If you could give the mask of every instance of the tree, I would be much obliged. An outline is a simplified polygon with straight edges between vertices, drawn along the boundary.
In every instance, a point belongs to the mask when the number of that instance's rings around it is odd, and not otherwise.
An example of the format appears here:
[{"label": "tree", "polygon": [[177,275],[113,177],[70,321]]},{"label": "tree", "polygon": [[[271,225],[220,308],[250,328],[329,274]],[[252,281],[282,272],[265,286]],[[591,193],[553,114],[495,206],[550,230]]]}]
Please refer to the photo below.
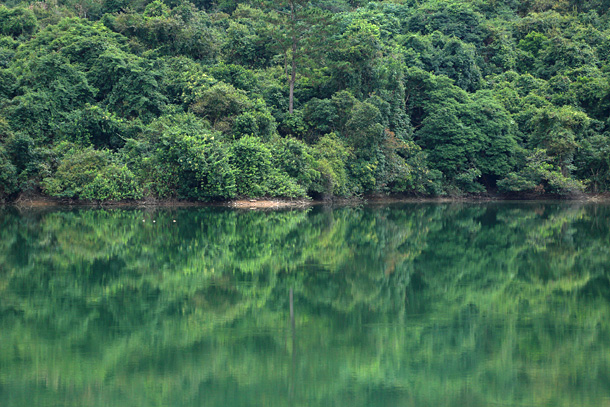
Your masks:
[{"label": "tree", "polygon": [[322,41],[326,36],[324,31],[329,19],[329,13],[318,7],[312,0],[279,0],[281,1],[268,3],[270,11],[270,16],[280,28],[276,33],[278,44],[284,56],[284,70],[289,86],[289,92],[288,111],[291,116],[294,112],[294,95],[297,76],[306,64],[306,60],[315,56],[317,48],[326,46]]},{"label": "tree", "polygon": [[569,106],[558,108],[552,107],[539,109],[537,113],[531,118],[529,123],[530,129],[530,142],[533,147],[545,149],[549,156],[553,158],[555,163],[560,169],[564,176],[568,176],[570,172],[570,168],[574,154],[578,147],[578,140],[582,134],[586,131],[590,124],[591,119],[584,113]]},{"label": "tree", "polygon": [[17,171],[15,167],[11,162],[2,144],[0,144],[0,201],[4,200],[8,196],[17,191]]},{"label": "tree", "polygon": [[450,99],[448,99],[436,105],[422,122],[422,126],[415,134],[419,144],[429,153],[431,167],[442,171],[449,180],[457,183],[459,187],[469,192],[481,191],[481,184],[494,188],[496,180],[505,176],[515,165],[514,155],[518,149],[516,137],[517,125],[510,117],[507,111],[495,100],[489,92],[479,92],[473,99],[467,98],[464,104]]}]

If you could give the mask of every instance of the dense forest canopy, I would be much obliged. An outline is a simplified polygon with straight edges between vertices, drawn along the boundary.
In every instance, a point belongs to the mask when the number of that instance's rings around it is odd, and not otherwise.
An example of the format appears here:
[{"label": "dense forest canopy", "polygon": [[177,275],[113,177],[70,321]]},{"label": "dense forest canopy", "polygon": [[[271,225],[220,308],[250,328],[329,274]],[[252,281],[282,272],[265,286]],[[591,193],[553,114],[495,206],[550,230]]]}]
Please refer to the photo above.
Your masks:
[{"label": "dense forest canopy", "polygon": [[198,200],[222,200],[240,196],[325,197],[383,193],[427,195],[457,195],[467,193],[550,194],[562,195],[607,191],[610,187],[610,0],[411,0],[378,2],[334,0],[239,1],[235,0],[51,0],[44,2],[5,1],[0,7],[0,200],[10,200],[26,192],[74,199],[120,200],[150,197]]}]

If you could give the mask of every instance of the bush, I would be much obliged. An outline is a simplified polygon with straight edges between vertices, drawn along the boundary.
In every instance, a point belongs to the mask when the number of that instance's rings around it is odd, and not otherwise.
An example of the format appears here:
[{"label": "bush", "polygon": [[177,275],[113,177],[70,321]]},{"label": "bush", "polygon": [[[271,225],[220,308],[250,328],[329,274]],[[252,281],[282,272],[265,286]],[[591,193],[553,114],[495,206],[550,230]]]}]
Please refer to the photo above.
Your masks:
[{"label": "bush", "polygon": [[315,169],[321,175],[318,181],[312,183],[311,191],[327,195],[332,195],[345,196],[349,195],[352,191],[346,168],[348,161],[352,156],[350,151],[340,139],[333,132],[321,138],[314,147]]},{"label": "bush", "polygon": [[463,191],[469,193],[481,193],[486,191],[483,185],[479,183],[477,183],[477,179],[481,177],[481,171],[477,168],[472,168],[460,173],[455,176],[454,180],[457,186]]},{"label": "bush", "polygon": [[10,134],[5,140],[5,147],[7,156],[14,167],[16,172],[17,189],[21,190],[36,189],[38,182],[44,177],[49,175],[50,168],[54,166],[54,160],[53,153],[47,146],[36,146],[35,142],[29,135],[21,133]]},{"label": "bush", "polygon": [[148,181],[148,187],[154,194],[160,197],[173,197],[203,200],[233,198],[236,192],[236,181],[235,172],[230,165],[228,148],[210,133],[200,132],[188,135],[178,125],[165,131],[162,136],[152,158],[143,161],[142,174]]},{"label": "bush", "polygon": [[266,194],[267,190],[267,182],[272,169],[272,155],[270,149],[255,137],[250,136],[246,136],[232,144],[231,150],[231,165],[235,170],[237,191],[238,195],[249,196],[262,196]]},{"label": "bush", "polygon": [[316,163],[313,149],[303,142],[293,138],[287,137],[278,140],[273,146],[273,155],[275,167],[289,176],[299,185],[305,190],[310,190],[313,183],[320,182],[320,172],[315,169]]},{"label": "bush", "polygon": [[38,24],[35,15],[30,9],[20,8],[9,9],[2,5],[0,5],[0,34],[7,35],[17,38],[23,35],[31,35],[38,29]]},{"label": "bush", "polygon": [[337,110],[331,99],[325,99],[321,100],[313,97],[304,107],[303,112],[303,118],[307,125],[313,133],[313,136],[309,139],[316,140],[318,136],[332,131],[334,122],[337,120]]},{"label": "bush", "polygon": [[583,183],[565,175],[552,163],[553,159],[549,157],[544,149],[536,149],[526,157],[526,165],[518,172],[511,173],[506,177],[498,182],[498,187],[500,191],[522,193],[526,192],[539,194],[548,193],[560,195],[569,195],[583,192],[585,187]]},{"label": "bush", "polygon": [[291,114],[285,115],[281,121],[278,130],[281,135],[286,136],[290,135],[297,138],[301,139],[305,138],[307,126],[303,118],[302,112],[300,110],[296,110]]},{"label": "bush", "polygon": [[[234,142],[231,148],[231,164],[235,171],[237,191],[238,195],[253,197],[268,196],[296,198],[306,196],[307,186],[299,182],[298,178],[287,172],[284,165],[287,158],[286,145],[291,143],[279,142],[279,146],[274,144],[273,152],[278,153],[275,157],[269,145],[262,143],[258,138],[251,136],[246,136]],[[304,161],[300,163],[296,165],[306,165]],[[305,174],[300,174],[304,176],[301,180],[305,181]],[[296,168],[294,174],[300,173]]]},{"label": "bush", "polygon": [[431,170],[427,167],[425,159],[425,153],[420,152],[409,159],[405,161],[404,169],[396,174],[389,184],[389,191],[396,193],[429,194],[436,195],[441,194],[440,180],[443,174],[436,170]]},{"label": "bush", "polygon": [[266,108],[262,110],[244,112],[236,117],[233,126],[233,134],[235,138],[240,138],[247,135],[251,135],[259,137],[262,141],[269,141],[275,131],[276,127],[275,120],[269,111]]},{"label": "bush", "polygon": [[15,134],[11,134],[6,140],[5,144],[7,152],[10,157],[12,162],[16,167],[17,172],[21,172],[31,167],[34,156],[33,152],[35,147],[34,140],[29,135],[21,133],[17,133]]},{"label": "bush", "polygon": [[267,195],[276,197],[299,198],[303,198],[307,196],[306,190],[303,186],[298,184],[296,180],[284,172],[273,170],[267,181],[266,186]]},{"label": "bush", "polygon": [[83,109],[76,110],[67,114],[65,122],[60,125],[60,134],[64,140],[85,146],[91,145],[96,148],[100,149],[107,148],[114,150],[121,148],[125,143],[125,139],[133,137],[138,130],[137,121],[129,121],[122,119],[115,114],[108,111],[97,106],[86,105]]},{"label": "bush", "polygon": [[57,149],[64,152],[54,176],[45,178],[42,183],[43,191],[52,196],[68,198],[104,200],[114,200],[137,199],[142,197],[142,192],[133,174],[127,167],[116,162],[116,156],[107,150],[96,150],[90,147],[82,150],[63,142]]},{"label": "bush", "polygon": [[125,165],[120,166],[112,164],[104,168],[96,175],[92,182],[84,186],[80,198],[86,199],[105,200],[116,200],[139,199],[143,196],[141,187],[138,184],[134,175]]},{"label": "bush", "polygon": [[357,191],[361,193],[366,192],[368,193],[377,191],[377,176],[379,172],[379,160],[375,157],[368,159],[359,157],[357,160],[351,160],[348,164],[351,176],[356,184],[358,185]]},{"label": "bush", "polygon": [[194,103],[190,107],[192,112],[201,117],[203,117],[215,124],[224,119],[229,119],[252,107],[253,103],[247,96],[245,91],[237,89],[231,85],[220,81],[202,92]]},{"label": "bush", "polygon": [[17,191],[17,171],[14,165],[10,161],[4,147],[0,144],[0,201],[5,199],[12,194]]},{"label": "bush", "polygon": [[500,191],[507,192],[516,192],[535,191],[537,186],[536,182],[534,180],[530,179],[522,174],[514,173],[514,172],[507,175],[507,177],[499,181],[497,185]]}]

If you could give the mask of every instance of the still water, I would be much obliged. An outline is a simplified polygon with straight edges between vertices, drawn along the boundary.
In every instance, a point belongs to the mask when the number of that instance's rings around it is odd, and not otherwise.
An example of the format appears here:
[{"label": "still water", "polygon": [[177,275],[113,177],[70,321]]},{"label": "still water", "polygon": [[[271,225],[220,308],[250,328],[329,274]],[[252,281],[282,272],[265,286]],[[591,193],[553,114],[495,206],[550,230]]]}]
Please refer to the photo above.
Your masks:
[{"label": "still water", "polygon": [[495,203],[491,204],[413,204],[396,206],[272,211],[237,211],[218,208],[156,209],[0,210],[0,406],[99,406],[347,406],[610,406],[610,206],[568,203]]}]

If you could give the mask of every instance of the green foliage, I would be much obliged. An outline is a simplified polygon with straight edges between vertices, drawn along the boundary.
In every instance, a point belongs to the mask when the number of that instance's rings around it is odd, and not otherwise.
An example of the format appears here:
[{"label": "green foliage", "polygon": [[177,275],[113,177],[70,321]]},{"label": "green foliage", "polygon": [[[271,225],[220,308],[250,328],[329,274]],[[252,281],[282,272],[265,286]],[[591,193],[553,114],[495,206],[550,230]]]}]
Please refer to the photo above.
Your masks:
[{"label": "green foliage", "polygon": [[445,36],[438,31],[426,36],[416,35],[407,36],[404,40],[404,47],[408,49],[407,56],[416,58],[416,64],[420,66],[427,71],[435,73],[437,75],[444,75],[454,80],[456,85],[467,91],[476,91],[480,86],[482,76],[481,70],[478,65],[477,57],[474,46],[463,42],[459,39]]},{"label": "green foliage", "polygon": [[233,86],[238,89],[244,90],[250,92],[257,90],[258,86],[257,80],[254,74],[254,72],[240,65],[228,64],[219,64],[210,67],[207,71],[208,71],[210,75],[219,81],[224,82]]},{"label": "green foliage", "polygon": [[[609,188],[607,136],[610,131],[610,94],[608,0],[477,0],[373,2],[340,0],[271,2],[148,0],[63,0],[43,2],[9,2],[0,5],[0,113],[6,177],[4,196],[40,191],[43,179],[52,180],[63,159],[61,143],[72,143],[73,154],[111,151],[107,164],[89,168],[101,174],[95,189],[111,191],[105,180],[124,179],[115,189],[123,191],[132,179],[146,196],[198,200],[228,199],[235,196],[322,196],[389,193],[425,195],[508,192],[565,194],[580,190],[605,191]],[[60,195],[73,188],[61,185],[51,190]],[[120,197],[122,193],[103,192],[99,196]],[[79,191],[74,197],[96,195]]]},{"label": "green foliage", "polygon": [[540,52],[547,44],[549,40],[544,34],[533,31],[527,34],[524,38],[519,41],[518,46],[521,49],[532,54],[533,57],[536,58]]},{"label": "green foliage", "polygon": [[6,199],[10,195],[18,190],[17,177],[17,170],[10,160],[5,150],[4,146],[0,143],[0,200],[2,201]]},{"label": "green foliage", "polygon": [[437,196],[445,194],[442,182],[442,172],[429,168],[426,153],[422,151],[417,145],[411,144],[408,149],[414,152],[405,160],[404,171],[397,171],[397,175],[390,182],[390,191],[398,193],[406,193],[418,195],[426,195]]},{"label": "green foliage", "polygon": [[486,32],[483,22],[482,16],[474,10],[472,6],[469,2],[455,1],[442,1],[434,0],[425,3],[423,7],[418,7],[416,11],[407,21],[409,31],[414,32],[420,32],[424,34],[430,34],[435,31],[439,31],[448,36],[454,36],[466,42],[475,43],[482,43]]},{"label": "green foliage", "polygon": [[307,195],[307,190],[294,179],[284,172],[276,171],[272,171],[266,182],[266,187],[267,191],[266,195],[276,197],[299,198],[305,198]]},{"label": "green foliage", "polygon": [[515,165],[514,156],[517,150],[516,127],[509,114],[493,98],[491,94],[483,92],[476,94],[474,99],[465,103],[447,103],[451,100],[445,101],[422,121],[421,129],[416,133],[420,144],[429,151],[432,168],[440,170],[461,189],[467,192],[483,192],[482,185],[494,186],[496,180],[506,175]]},{"label": "green foliage", "polygon": [[587,130],[590,120],[587,115],[569,106],[565,106],[561,108],[540,109],[536,115],[530,119],[531,137],[531,143],[536,147],[544,148],[550,156],[556,157],[556,164],[563,167],[571,163],[572,158],[578,146],[577,141],[578,136]]},{"label": "green foliage", "polygon": [[537,73],[543,78],[549,78],[568,69],[576,68],[588,65],[598,66],[599,62],[592,49],[588,44],[561,37],[555,37],[550,40],[540,53],[539,57],[536,61]]},{"label": "green foliage", "polygon": [[254,106],[253,102],[248,98],[245,92],[223,82],[219,82],[209,88],[202,91],[195,99],[189,108],[193,113],[210,121],[214,126],[218,126],[223,130],[228,131],[234,117]]},{"label": "green foliage", "polygon": [[315,135],[314,137],[309,137],[315,140],[316,136],[326,134],[332,131],[337,120],[337,110],[332,100],[328,99],[322,99],[312,98],[305,106],[303,110],[303,118],[307,125]]},{"label": "green foliage", "polygon": [[124,52],[119,49],[115,48],[106,50],[96,60],[90,71],[91,83],[100,90],[97,98],[112,111],[127,119],[139,118],[148,122],[162,113],[167,99],[161,92],[158,79],[158,74],[147,61]]},{"label": "green foliage", "polygon": [[285,173],[294,180],[307,192],[320,182],[320,173],[316,168],[318,165],[314,157],[314,151],[311,147],[299,140],[289,137],[280,139],[272,145],[272,149],[274,162],[274,168],[276,168],[281,172]]},{"label": "green foliage", "polygon": [[110,152],[106,150],[95,150],[90,147],[80,150],[68,144],[60,144],[58,148],[61,155],[57,169],[53,175],[44,179],[42,184],[43,188],[49,195],[58,197],[97,200],[118,200],[137,199],[142,197],[142,192],[136,181],[133,173],[124,165],[119,164],[116,157]]},{"label": "green foliage", "polygon": [[571,178],[562,173],[561,169],[552,164],[552,160],[544,149],[536,149],[526,157],[526,165],[517,173],[513,172],[503,179],[498,182],[498,186],[501,191],[510,192],[526,192],[538,194],[544,194],[571,195],[581,193],[584,189],[583,183],[577,180]]},{"label": "green foliage", "polygon": [[378,26],[363,20],[354,20],[347,26],[342,34],[331,47],[329,51],[331,70],[332,82],[336,91],[347,89],[356,95],[363,96],[375,91],[375,72],[376,66],[382,56],[382,43],[380,37],[380,31]]},{"label": "green foliage", "polygon": [[231,144],[231,162],[236,174],[235,176],[238,196],[257,197],[268,195],[273,196],[298,197],[303,197],[306,193],[306,189],[298,183],[285,172],[273,165],[273,156],[270,148],[266,145],[261,143],[258,138],[251,136],[245,136]]},{"label": "green foliage", "polygon": [[15,96],[16,82],[17,79],[14,73],[6,69],[0,69],[0,102],[5,100],[10,99]]},{"label": "green foliage", "polygon": [[10,36],[17,38],[24,36],[31,36],[37,30],[38,26],[36,18],[31,10],[24,8],[16,8],[10,9],[0,4],[0,34]]},{"label": "green foliage", "polygon": [[220,44],[219,33],[211,28],[209,16],[203,11],[197,10],[190,2],[183,2],[179,5],[171,9],[163,2],[157,0],[148,4],[142,14],[127,12],[106,18],[105,24],[117,32],[127,36],[132,36],[136,38],[138,43],[151,49],[155,55],[185,55],[196,60],[210,62],[215,60]]},{"label": "green foliage", "polygon": [[80,199],[109,200],[114,201],[134,199],[138,199],[143,197],[141,188],[132,172],[128,169],[126,165],[120,166],[115,164],[111,164],[99,170],[92,181],[83,187],[82,191],[79,196]]},{"label": "green foliage", "polygon": [[278,131],[283,135],[296,137],[300,139],[306,138],[307,130],[307,126],[301,110],[295,110],[292,114],[288,115],[284,115],[283,119],[278,127]]},{"label": "green foliage", "polygon": [[67,59],[55,52],[45,55],[31,56],[29,60],[24,61],[17,77],[20,84],[20,94],[11,100],[6,108],[6,115],[10,120],[12,128],[27,132],[35,138],[41,141],[51,141],[59,125],[64,121],[67,112],[76,109],[93,100],[95,89],[91,87],[83,73],[79,71],[77,66],[70,64]]},{"label": "green foliage", "polygon": [[165,117],[152,125],[154,131],[148,141],[149,155],[141,161],[139,173],[153,196],[164,198],[175,198],[202,200],[226,199],[236,196],[236,172],[230,164],[232,154],[228,146],[220,141],[218,134],[211,133],[193,115],[183,115]]},{"label": "green foliage", "polygon": [[319,172],[321,177],[319,181],[312,184],[312,191],[328,196],[336,195],[339,196],[348,196],[352,191],[352,186],[348,177],[347,168],[347,164],[351,157],[350,151],[346,145],[333,132],[319,139],[313,148],[313,155],[316,160],[314,169]]},{"label": "green foliage", "polygon": [[248,68],[258,68],[268,66],[274,55],[272,47],[274,40],[272,36],[275,27],[269,25],[265,16],[246,5],[240,4],[234,14],[238,21],[230,21],[226,30],[226,39],[223,45],[223,50],[226,56],[226,60],[231,63]]},{"label": "green foliage", "polygon": [[345,133],[350,145],[357,149],[368,149],[377,147],[380,143],[384,133],[384,128],[381,122],[381,112],[373,104],[366,102],[357,102],[351,111],[349,119],[345,126]]},{"label": "green foliage", "polygon": [[596,134],[586,138],[581,141],[575,159],[576,173],[581,180],[588,180],[592,191],[597,192],[610,190],[610,134],[606,133],[601,135]]},{"label": "green foliage", "polygon": [[37,146],[34,139],[25,133],[17,132],[15,133],[9,133],[4,142],[7,154],[14,168],[16,177],[15,181],[19,190],[29,192],[37,189],[37,185],[43,177],[47,176],[53,165],[55,160],[54,154],[46,148],[41,146]]},{"label": "green foliage", "polygon": [[18,133],[9,135],[4,142],[12,162],[20,172],[26,170],[30,165],[33,159],[33,151],[35,147],[34,140],[26,134],[18,132]]},{"label": "green foliage", "polygon": [[276,123],[274,118],[261,100],[257,100],[256,110],[244,112],[235,118],[233,125],[233,133],[234,137],[239,138],[249,134],[257,137],[264,141],[269,141],[275,132],[276,128]]},{"label": "green foliage", "polygon": [[98,106],[87,105],[82,109],[76,110],[67,115],[67,120],[61,127],[59,132],[65,140],[84,146],[92,145],[96,148],[101,149],[105,148],[116,150],[120,148],[124,145],[127,138],[133,138],[138,129],[137,123],[126,121],[120,118],[115,114],[107,111]]},{"label": "green foliage", "polygon": [[143,13],[142,12],[143,17],[153,18],[164,17],[168,17],[170,11],[168,6],[159,0],[155,0],[147,5]]}]

